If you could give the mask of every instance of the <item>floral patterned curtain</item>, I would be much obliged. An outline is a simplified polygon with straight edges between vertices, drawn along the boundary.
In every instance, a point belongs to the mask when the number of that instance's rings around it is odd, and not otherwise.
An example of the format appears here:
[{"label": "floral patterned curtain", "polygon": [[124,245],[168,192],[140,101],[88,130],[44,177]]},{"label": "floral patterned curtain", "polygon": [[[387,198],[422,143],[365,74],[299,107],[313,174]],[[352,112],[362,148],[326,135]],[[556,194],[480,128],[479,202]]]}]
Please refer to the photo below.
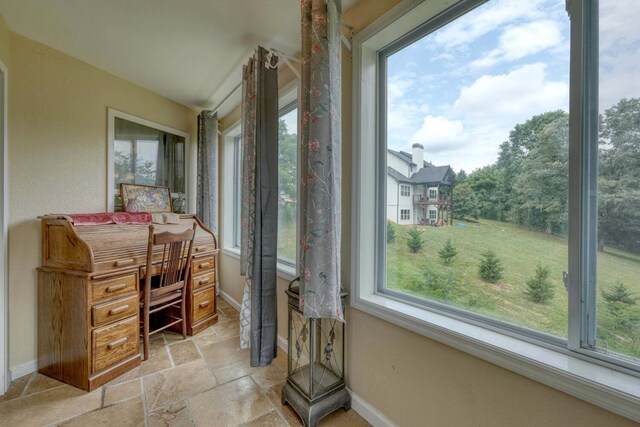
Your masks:
[{"label": "floral patterned curtain", "polygon": [[302,33],[302,72],[301,111],[300,189],[301,215],[300,304],[303,308],[305,316],[315,318],[326,317],[344,320],[340,302],[341,202],[341,43],[340,35],[341,13],[340,0],[301,0]]},{"label": "floral patterned curtain", "polygon": [[278,59],[261,47],[243,68],[242,132],[243,152],[241,210],[241,274],[247,277],[240,314],[241,348],[251,347],[251,366],[263,366],[269,364],[276,355],[277,321],[276,302],[277,260],[278,142],[278,104],[277,65],[272,65]]},{"label": "floral patterned curtain", "polygon": [[[203,110],[198,117],[197,166],[197,188],[196,209],[198,216],[209,229],[217,236],[218,232],[218,182],[217,178],[218,170],[218,120],[216,115],[211,111]],[[174,151],[174,144],[171,144],[169,148]],[[183,155],[188,157],[188,153],[184,152]]]}]

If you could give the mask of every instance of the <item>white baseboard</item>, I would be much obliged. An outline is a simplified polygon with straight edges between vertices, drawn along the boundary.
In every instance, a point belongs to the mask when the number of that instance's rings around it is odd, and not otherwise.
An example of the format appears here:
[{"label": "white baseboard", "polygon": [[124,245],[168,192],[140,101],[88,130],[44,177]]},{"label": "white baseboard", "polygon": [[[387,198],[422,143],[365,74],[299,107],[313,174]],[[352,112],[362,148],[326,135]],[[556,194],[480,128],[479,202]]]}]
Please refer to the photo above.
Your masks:
[{"label": "white baseboard", "polygon": [[288,353],[288,341],[286,338],[279,335],[278,334],[277,341],[277,345],[286,353]]},{"label": "white baseboard", "polygon": [[386,417],[368,402],[349,389],[348,390],[351,396],[351,408],[355,411],[374,427],[397,427],[394,423]]},{"label": "white baseboard", "polygon": [[10,368],[9,377],[10,382],[29,374],[37,371],[37,362],[38,361],[35,360],[19,365]]},{"label": "white baseboard", "polygon": [[225,301],[238,311],[240,311],[241,306],[240,302],[235,301],[229,294],[222,290],[220,290],[220,296],[222,296]]}]

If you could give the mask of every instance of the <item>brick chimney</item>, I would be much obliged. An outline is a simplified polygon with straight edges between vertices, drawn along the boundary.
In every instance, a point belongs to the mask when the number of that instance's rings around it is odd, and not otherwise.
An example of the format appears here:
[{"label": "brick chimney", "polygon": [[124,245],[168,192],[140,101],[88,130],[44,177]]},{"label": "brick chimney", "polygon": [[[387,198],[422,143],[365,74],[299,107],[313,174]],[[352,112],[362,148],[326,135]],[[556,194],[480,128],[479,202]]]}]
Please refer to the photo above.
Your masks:
[{"label": "brick chimney", "polygon": [[418,143],[414,143],[412,146],[412,162],[416,164],[417,165],[416,170],[417,171],[424,167],[424,149],[423,145]]}]

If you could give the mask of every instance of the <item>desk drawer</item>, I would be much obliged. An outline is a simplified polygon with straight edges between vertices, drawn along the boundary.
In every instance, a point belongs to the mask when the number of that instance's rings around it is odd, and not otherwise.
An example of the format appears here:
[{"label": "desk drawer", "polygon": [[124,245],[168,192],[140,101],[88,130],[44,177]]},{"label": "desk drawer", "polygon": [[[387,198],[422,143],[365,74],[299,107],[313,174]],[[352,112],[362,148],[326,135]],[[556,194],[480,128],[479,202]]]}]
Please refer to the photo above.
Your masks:
[{"label": "desk drawer", "polygon": [[212,244],[206,244],[200,245],[194,244],[193,251],[193,255],[196,256],[208,252],[212,252],[216,249],[214,245]]},{"label": "desk drawer", "polygon": [[192,260],[191,274],[194,275],[198,274],[199,272],[203,272],[207,270],[215,269],[215,256],[208,256],[197,259]]},{"label": "desk drawer", "polygon": [[192,299],[192,324],[196,323],[202,319],[211,316],[215,313],[215,287],[210,288],[194,293]]},{"label": "desk drawer", "polygon": [[94,329],[92,335],[93,363],[93,372],[97,372],[109,367],[139,352],[138,334],[139,324],[138,316],[136,315],[112,325]]},{"label": "desk drawer", "polygon": [[92,314],[93,326],[99,326],[113,322],[136,314],[139,309],[139,299],[137,293],[128,297],[114,301],[93,306],[92,309]]},{"label": "desk drawer", "polygon": [[200,288],[210,286],[214,284],[216,279],[216,270],[210,270],[200,274],[192,276],[192,292]]},{"label": "desk drawer", "polygon": [[92,281],[92,298],[93,302],[133,293],[137,295],[138,287],[138,274],[133,272],[127,274],[101,279]]}]

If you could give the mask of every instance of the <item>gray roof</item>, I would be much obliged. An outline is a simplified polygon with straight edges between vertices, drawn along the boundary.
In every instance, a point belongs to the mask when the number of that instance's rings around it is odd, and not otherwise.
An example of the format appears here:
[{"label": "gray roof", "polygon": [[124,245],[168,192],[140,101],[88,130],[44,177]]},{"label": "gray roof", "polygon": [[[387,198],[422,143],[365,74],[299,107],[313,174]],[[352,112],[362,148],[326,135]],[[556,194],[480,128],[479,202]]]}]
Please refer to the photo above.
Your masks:
[{"label": "gray roof", "polygon": [[410,179],[405,176],[404,175],[393,168],[389,166],[387,167],[388,173],[388,175],[400,182],[403,182],[410,183]]},{"label": "gray roof", "polygon": [[[423,167],[421,168],[410,177],[407,177],[390,166],[387,167],[387,174],[400,182],[412,184],[419,184],[436,185],[441,184],[450,185],[454,185],[454,173],[449,165],[441,166],[436,166],[429,162],[425,161]],[[396,156],[407,163],[415,166],[416,164],[412,162],[412,156],[410,153],[388,149],[388,152]]]},{"label": "gray roof", "polygon": [[422,168],[413,174],[410,179],[412,183],[419,184],[453,184],[453,176],[451,168],[449,165],[441,166],[434,166],[430,165]]},{"label": "gray roof", "polygon": [[[413,157],[412,154],[402,151],[397,151],[389,149],[387,151],[395,155],[402,160],[408,162],[406,163],[413,165],[417,165],[412,161]],[[433,164],[429,162],[425,161],[424,162],[424,166],[430,165],[433,166]]]}]

